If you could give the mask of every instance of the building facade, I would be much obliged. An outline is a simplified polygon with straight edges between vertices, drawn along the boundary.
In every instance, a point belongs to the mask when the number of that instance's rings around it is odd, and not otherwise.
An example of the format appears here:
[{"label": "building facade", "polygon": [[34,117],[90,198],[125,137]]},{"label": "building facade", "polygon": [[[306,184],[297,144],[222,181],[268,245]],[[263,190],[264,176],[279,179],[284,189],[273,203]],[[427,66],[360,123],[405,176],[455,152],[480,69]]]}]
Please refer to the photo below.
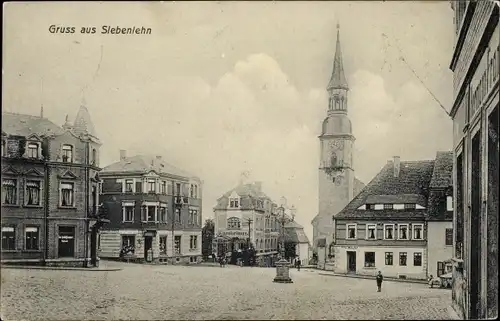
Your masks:
[{"label": "building facade", "polygon": [[200,179],[169,164],[163,160],[161,156],[151,157],[139,155],[127,157],[126,151],[121,150],[119,161],[104,167],[101,173],[102,184],[101,193],[101,198],[107,209],[110,222],[100,233],[99,250],[100,257],[116,259],[120,258],[142,262],[169,263],[197,263],[201,261],[202,199],[202,183]]},{"label": "building facade", "polygon": [[40,115],[41,117],[3,112],[2,117],[2,240],[1,259],[3,263],[42,263],[48,265],[68,265],[87,266],[90,259],[91,250],[97,241],[90,238],[89,228],[96,220],[99,201],[98,189],[99,155],[100,143],[86,107],[81,106],[72,126],[68,121],[61,127]]},{"label": "building facade", "polygon": [[453,72],[454,101],[450,113],[453,120],[454,170],[454,190],[456,202],[454,208],[454,256],[452,300],[454,309],[461,318],[468,319],[495,318],[498,313],[498,232],[499,120],[499,47],[500,39],[498,22],[499,16],[499,5],[492,1],[452,1],[451,5],[454,11],[455,43],[450,68]]},{"label": "building facade", "polygon": [[[217,201],[214,211],[215,234],[217,237],[213,246],[214,254],[218,256],[231,253],[235,251],[248,249],[252,245],[256,251],[259,263],[275,260],[280,246],[280,234],[281,226],[279,222],[277,209],[278,205],[271,200],[266,194],[262,192],[262,182],[254,182],[246,184],[241,183],[236,187],[227,192],[221,197]],[[217,242],[221,237],[228,241],[223,244]]]},{"label": "building facade", "polygon": [[337,24],[337,38],[332,75],[327,87],[328,97],[328,103],[327,116],[322,123],[322,131],[320,137],[319,192],[319,212],[312,221],[313,229],[313,251],[318,255],[318,268],[325,268],[324,262],[328,260],[326,246],[332,243],[334,229],[332,216],[342,210],[364,186],[362,182],[355,178],[352,152],[355,138],[352,132],[352,125],[348,115],[348,97],[349,87],[344,72],[339,32],[339,28]]},{"label": "building facade", "polygon": [[284,225],[285,233],[285,242],[290,242],[295,244],[295,250],[296,258],[300,259],[302,265],[308,265],[312,255],[310,251],[310,243],[308,238],[304,231],[303,226],[293,220],[289,222]]},{"label": "building facade", "polygon": [[334,217],[336,238],[333,250],[334,271],[338,273],[351,273],[363,275],[374,275],[380,270],[385,277],[412,279],[425,279],[431,274],[445,274],[445,262],[451,259],[452,253],[451,237],[452,233],[452,212],[450,207],[445,207],[452,202],[451,189],[452,158],[450,152],[438,152],[435,160],[425,161],[400,161],[399,156],[389,162],[359,194],[339,213]]}]

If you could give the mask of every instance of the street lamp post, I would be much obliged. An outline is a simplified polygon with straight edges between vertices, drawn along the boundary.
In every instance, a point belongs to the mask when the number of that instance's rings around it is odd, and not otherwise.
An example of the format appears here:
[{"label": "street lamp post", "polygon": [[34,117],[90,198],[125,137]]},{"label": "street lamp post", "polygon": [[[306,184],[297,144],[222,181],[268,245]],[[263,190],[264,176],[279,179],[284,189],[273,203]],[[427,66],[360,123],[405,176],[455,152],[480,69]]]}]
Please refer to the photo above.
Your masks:
[{"label": "street lamp post", "polygon": [[[279,218],[281,225],[280,238],[281,236],[281,245],[280,254],[281,258],[276,264],[276,275],[273,282],[280,283],[294,283],[290,277],[289,272],[289,262],[285,258],[285,240],[284,227],[285,223],[289,221],[285,216],[284,206],[282,204],[278,209]],[[293,221],[293,216],[292,219]]]}]

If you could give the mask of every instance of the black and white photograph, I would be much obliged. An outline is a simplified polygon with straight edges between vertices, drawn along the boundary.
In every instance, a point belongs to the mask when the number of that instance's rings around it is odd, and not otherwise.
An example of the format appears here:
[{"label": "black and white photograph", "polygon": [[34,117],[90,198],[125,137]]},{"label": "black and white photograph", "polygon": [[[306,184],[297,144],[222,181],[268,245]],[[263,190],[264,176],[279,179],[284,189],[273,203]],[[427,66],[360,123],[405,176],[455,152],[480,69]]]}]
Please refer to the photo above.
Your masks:
[{"label": "black and white photograph", "polygon": [[499,105],[500,51],[499,0],[383,1],[19,1],[3,3],[2,78],[0,316],[2,320],[466,320],[494,319],[498,317]]}]

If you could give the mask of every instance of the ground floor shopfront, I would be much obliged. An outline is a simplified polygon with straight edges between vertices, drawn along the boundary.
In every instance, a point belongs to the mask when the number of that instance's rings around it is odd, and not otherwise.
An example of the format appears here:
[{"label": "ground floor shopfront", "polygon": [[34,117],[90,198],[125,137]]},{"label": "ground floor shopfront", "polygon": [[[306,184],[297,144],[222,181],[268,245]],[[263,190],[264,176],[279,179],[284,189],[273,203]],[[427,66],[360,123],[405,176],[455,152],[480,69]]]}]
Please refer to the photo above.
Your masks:
[{"label": "ground floor shopfront", "polygon": [[2,239],[1,262],[5,264],[34,264],[74,266],[86,266],[91,260],[91,251],[97,239],[93,239],[90,227],[91,223],[84,219],[24,219],[9,217],[3,217],[1,229]]},{"label": "ground floor shopfront", "polygon": [[133,229],[121,229],[117,230],[101,230],[99,237],[99,257],[104,258],[129,260],[141,262],[164,263],[200,263],[202,258],[201,251],[201,231],[174,231],[158,229],[147,229],[143,230]]}]

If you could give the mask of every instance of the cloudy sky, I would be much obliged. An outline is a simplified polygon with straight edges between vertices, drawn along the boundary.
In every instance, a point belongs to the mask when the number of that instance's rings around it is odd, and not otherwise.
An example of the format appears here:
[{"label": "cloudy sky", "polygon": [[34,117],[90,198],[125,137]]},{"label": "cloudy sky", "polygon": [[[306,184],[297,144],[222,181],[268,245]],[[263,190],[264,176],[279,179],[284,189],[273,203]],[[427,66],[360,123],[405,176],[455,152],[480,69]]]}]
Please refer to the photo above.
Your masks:
[{"label": "cloudy sky", "polygon": [[[251,171],[251,180],[262,181],[265,192],[277,201],[282,195],[298,208],[297,221],[304,225],[308,236],[312,236],[311,219],[317,214],[319,147],[318,137],[327,107],[326,88],[331,72],[336,40],[336,25],[339,21],[344,64],[350,89],[349,112],[355,137],[354,165],[357,177],[367,184],[391,156],[398,155],[404,160],[432,159],[437,150],[451,150],[452,121],[401,59],[401,56],[449,111],[452,100],[452,72],[448,69],[454,40],[452,11],[449,2],[373,2],[231,2],[51,3],[8,3],[4,8],[3,68],[2,108],[7,111],[38,115],[42,103],[45,117],[61,125],[67,115],[73,120],[82,101],[86,104],[102,142],[101,163],[106,165],[118,160],[120,149],[126,149],[129,154],[160,154],[172,163],[201,177],[204,181],[204,217],[211,217],[216,198],[238,183],[241,171]],[[152,28],[152,35],[102,35],[100,29],[102,25]],[[50,25],[76,28],[76,34],[50,34]],[[97,34],[79,34],[80,27],[98,28]]]}]

